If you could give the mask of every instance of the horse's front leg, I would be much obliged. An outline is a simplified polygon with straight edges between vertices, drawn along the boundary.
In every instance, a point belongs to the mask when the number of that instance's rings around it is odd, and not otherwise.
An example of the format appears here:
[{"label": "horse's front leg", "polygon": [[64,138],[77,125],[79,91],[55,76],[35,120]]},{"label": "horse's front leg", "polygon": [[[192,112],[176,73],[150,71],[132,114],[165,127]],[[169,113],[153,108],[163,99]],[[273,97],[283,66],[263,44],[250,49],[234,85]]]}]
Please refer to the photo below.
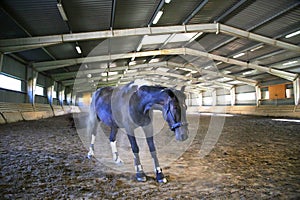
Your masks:
[{"label": "horse's front leg", "polygon": [[120,158],[119,154],[117,150],[116,139],[116,135],[118,131],[118,127],[116,126],[112,126],[111,129],[110,136],[109,140],[110,138],[110,143],[113,156],[113,158],[114,162],[118,165],[122,165],[123,163],[123,162]]},{"label": "horse's front leg", "polygon": [[162,172],[162,170],[159,163],[158,159],[154,142],[153,135],[153,127],[151,123],[150,125],[143,127],[143,129],[145,133],[146,138],[150,153],[153,160],[154,167],[154,171],[156,175],[156,178],[157,182],[162,183],[166,183],[167,181],[167,180]]},{"label": "horse's front leg", "polygon": [[130,142],[133,154],[134,154],[134,164],[136,172],[136,180],[140,182],[145,182],[147,179],[140,161],[139,152],[139,148],[137,144],[136,139],[134,135],[134,131],[130,132],[127,131],[128,138]]}]

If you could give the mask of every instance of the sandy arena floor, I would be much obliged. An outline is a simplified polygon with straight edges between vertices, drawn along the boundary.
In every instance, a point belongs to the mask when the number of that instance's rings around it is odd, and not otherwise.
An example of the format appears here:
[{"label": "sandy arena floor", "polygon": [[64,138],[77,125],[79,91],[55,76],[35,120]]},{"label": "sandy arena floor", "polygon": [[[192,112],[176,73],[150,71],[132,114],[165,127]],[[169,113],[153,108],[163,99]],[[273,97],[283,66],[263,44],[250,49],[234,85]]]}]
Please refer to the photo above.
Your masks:
[{"label": "sandy arena floor", "polygon": [[217,144],[210,154],[203,158],[199,158],[199,149],[207,132],[211,116],[192,116],[200,118],[200,125],[196,136],[188,150],[176,161],[163,170],[169,181],[167,184],[159,184],[155,182],[153,173],[148,173],[149,177],[147,182],[139,183],[134,180],[134,171],[123,173],[113,171],[94,159],[90,161],[85,158],[87,151],[80,140],[74,125],[72,114],[43,120],[22,122],[0,125],[0,148],[1,156],[0,199],[135,199],[300,199],[300,124],[292,122],[275,122],[269,118],[242,116],[227,117],[225,123],[222,134]]}]

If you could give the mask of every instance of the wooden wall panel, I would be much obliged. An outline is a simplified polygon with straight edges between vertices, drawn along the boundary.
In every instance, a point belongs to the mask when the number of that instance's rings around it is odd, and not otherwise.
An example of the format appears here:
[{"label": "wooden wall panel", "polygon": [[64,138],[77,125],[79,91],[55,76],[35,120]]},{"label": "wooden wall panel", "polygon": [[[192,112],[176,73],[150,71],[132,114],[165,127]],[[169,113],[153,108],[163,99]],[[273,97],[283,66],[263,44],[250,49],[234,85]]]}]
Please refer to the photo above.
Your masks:
[{"label": "wooden wall panel", "polygon": [[269,93],[269,99],[282,99],[286,98],[286,84],[281,84],[277,85],[273,85],[268,87]]}]

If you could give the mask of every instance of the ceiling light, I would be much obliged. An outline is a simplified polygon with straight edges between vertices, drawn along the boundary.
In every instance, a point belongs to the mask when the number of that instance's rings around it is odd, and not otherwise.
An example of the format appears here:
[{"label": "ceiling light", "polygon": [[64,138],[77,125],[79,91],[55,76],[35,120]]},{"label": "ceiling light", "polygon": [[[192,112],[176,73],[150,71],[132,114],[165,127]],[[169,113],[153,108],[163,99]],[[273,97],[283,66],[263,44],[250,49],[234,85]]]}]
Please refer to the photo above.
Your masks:
[{"label": "ceiling light", "polygon": [[161,61],[157,58],[153,58],[155,59],[152,59],[148,62],[151,63],[155,63]]},{"label": "ceiling light", "polygon": [[58,3],[57,6],[58,9],[62,18],[64,21],[68,21],[68,19],[65,12],[63,7],[61,3]]},{"label": "ceiling light", "polygon": [[119,73],[115,71],[111,71],[113,72],[107,72],[109,73],[105,72],[101,73],[101,76],[105,77],[108,76],[116,75]]},{"label": "ceiling light", "polygon": [[263,47],[265,46],[261,45],[259,46],[258,46],[250,50],[252,52],[262,48]]},{"label": "ceiling light", "polygon": [[295,61],[291,61],[281,64],[284,66],[294,64],[298,62],[296,59]]},{"label": "ceiling light", "polygon": [[81,49],[77,44],[76,49],[79,55],[80,54],[82,53]]},{"label": "ceiling light", "polygon": [[189,41],[189,43],[195,40],[204,33],[202,32],[200,32],[198,33],[192,37]]},{"label": "ceiling light", "polygon": [[233,58],[237,58],[242,56],[246,54],[243,52],[244,53],[240,53],[238,54],[233,56]]},{"label": "ceiling light", "polygon": [[285,36],[285,38],[290,38],[299,34],[300,34],[300,30],[299,29],[298,31],[291,33]]},{"label": "ceiling light", "polygon": [[153,24],[157,24],[157,23],[161,17],[163,13],[163,11],[159,11],[155,17],[153,21]]},{"label": "ceiling light", "polygon": [[165,0],[165,3],[168,4],[172,1],[170,0]]},{"label": "ceiling light", "polygon": [[245,75],[249,75],[254,73],[258,71],[256,70],[249,70],[251,71],[247,71],[241,74]]},{"label": "ceiling light", "polygon": [[136,61],[131,61],[130,63],[129,61],[129,66],[136,65]]},{"label": "ceiling light", "polygon": [[92,76],[92,74],[87,74],[87,78],[91,78]]},{"label": "ceiling light", "polygon": [[206,70],[210,68],[212,68],[212,66],[210,65],[203,68],[206,69]]},{"label": "ceiling light", "polygon": [[137,50],[138,51],[140,51],[142,47],[142,42],[141,42],[138,47]]}]

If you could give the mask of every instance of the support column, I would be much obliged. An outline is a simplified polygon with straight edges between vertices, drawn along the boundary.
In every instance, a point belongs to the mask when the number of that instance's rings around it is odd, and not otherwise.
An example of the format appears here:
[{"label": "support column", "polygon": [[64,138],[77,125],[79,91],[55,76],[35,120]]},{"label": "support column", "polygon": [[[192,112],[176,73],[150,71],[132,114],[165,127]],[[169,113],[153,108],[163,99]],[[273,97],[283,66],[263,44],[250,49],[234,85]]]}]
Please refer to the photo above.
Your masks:
[{"label": "support column", "polygon": [[27,86],[27,94],[29,98],[29,102],[33,105],[34,105],[35,101],[36,85],[38,76],[38,72],[37,72],[33,70],[32,72],[32,76],[33,77],[29,78]]},{"label": "support column", "polygon": [[203,92],[201,92],[198,97],[199,99],[199,106],[203,106]]},{"label": "support column", "polygon": [[217,104],[217,92],[218,91],[214,90],[212,92],[212,106],[216,106]]},{"label": "support column", "polygon": [[234,106],[236,103],[236,87],[232,87],[230,90],[231,104],[231,106]]},{"label": "support column", "polygon": [[2,71],[3,65],[4,54],[2,53],[0,53],[0,73]]},{"label": "support column", "polygon": [[260,105],[260,101],[262,96],[261,95],[261,90],[259,86],[255,86],[256,96],[256,105],[259,106]]},{"label": "support column", "polygon": [[47,88],[47,95],[48,101],[51,107],[53,104],[53,97],[54,85],[54,81],[51,81],[50,87],[49,85]]},{"label": "support column", "polygon": [[75,107],[76,103],[76,93],[75,95],[73,90],[72,95],[72,100],[71,101],[72,105],[74,105]]},{"label": "support column", "polygon": [[61,86],[59,93],[59,98],[58,96],[60,104],[62,107],[64,103],[65,93],[65,87],[63,86]]},{"label": "support column", "polygon": [[300,104],[300,77],[297,77],[293,82],[294,99],[295,104],[296,106]]}]

